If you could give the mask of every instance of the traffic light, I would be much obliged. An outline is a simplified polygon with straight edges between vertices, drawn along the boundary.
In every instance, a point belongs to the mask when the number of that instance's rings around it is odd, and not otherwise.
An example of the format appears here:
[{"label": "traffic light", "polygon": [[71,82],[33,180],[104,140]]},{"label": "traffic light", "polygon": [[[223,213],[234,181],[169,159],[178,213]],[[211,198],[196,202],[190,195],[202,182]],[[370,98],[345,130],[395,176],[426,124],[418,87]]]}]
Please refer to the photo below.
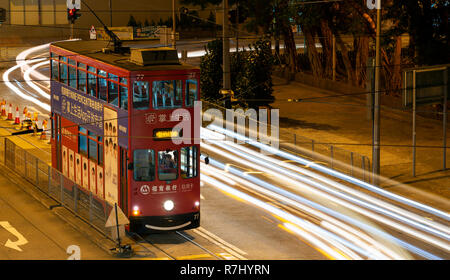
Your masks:
[{"label": "traffic light", "polygon": [[4,8],[0,8],[0,24],[6,21],[6,10]]},{"label": "traffic light", "polygon": [[74,9],[67,9],[67,13],[68,21],[73,24],[81,15],[82,14],[80,14],[78,9],[72,8]]}]

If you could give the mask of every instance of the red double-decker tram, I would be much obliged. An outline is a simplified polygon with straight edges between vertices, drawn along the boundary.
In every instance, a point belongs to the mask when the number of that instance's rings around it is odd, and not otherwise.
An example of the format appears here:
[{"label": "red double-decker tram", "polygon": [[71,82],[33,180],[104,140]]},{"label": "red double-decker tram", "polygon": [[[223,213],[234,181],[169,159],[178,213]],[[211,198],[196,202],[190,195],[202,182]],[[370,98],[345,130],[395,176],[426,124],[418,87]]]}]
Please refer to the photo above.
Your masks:
[{"label": "red double-decker tram", "polygon": [[199,68],[179,63],[176,50],[168,48],[132,49],[126,53],[117,53],[108,48],[108,42],[94,41],[66,41],[52,44],[50,48],[51,59],[52,165],[73,181],[96,196],[112,204],[117,203],[130,220],[130,230],[167,231],[199,227],[200,215],[200,149],[199,142],[194,140],[200,133],[200,112],[193,107],[200,97],[199,80]]}]

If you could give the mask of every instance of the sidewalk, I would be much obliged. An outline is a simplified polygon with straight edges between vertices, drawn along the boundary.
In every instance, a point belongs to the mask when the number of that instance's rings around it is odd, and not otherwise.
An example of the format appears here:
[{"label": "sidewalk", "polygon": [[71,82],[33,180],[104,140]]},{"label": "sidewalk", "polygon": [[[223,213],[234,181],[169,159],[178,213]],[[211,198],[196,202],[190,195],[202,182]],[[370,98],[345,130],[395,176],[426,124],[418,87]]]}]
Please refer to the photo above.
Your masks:
[{"label": "sidewalk", "polygon": [[[270,105],[279,109],[280,119],[280,137],[285,131],[312,139],[319,143],[327,143],[346,150],[358,153],[372,159],[372,121],[367,119],[367,110],[365,96],[328,97],[337,93],[308,86],[294,81],[287,84],[282,78],[273,77],[275,102]],[[380,187],[405,196],[415,200],[424,202],[446,211],[450,211],[450,168],[442,172],[443,156],[443,148],[416,148],[416,177],[412,177],[412,113],[382,107],[381,114],[381,176],[392,180],[381,182]],[[442,121],[417,116],[417,146],[436,146],[441,147],[443,143],[442,132]],[[447,148],[447,168],[450,167],[450,153]],[[289,102],[288,99],[301,99],[308,98],[299,102]],[[446,134],[450,135],[449,126]],[[320,97],[313,99],[307,99],[311,97]],[[447,138],[447,147],[450,142]],[[394,181],[402,184],[392,183]]]}]

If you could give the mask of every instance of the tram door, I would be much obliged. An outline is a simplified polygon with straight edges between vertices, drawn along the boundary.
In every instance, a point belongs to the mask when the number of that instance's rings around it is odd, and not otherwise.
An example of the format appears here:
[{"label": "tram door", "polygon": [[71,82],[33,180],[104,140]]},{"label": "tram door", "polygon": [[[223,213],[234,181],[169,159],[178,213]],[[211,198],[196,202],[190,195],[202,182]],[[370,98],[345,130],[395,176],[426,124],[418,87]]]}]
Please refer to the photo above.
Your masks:
[{"label": "tram door", "polygon": [[128,213],[128,186],[127,173],[128,167],[127,169],[128,164],[127,155],[127,150],[120,147],[120,182],[119,186],[120,190],[119,189],[120,201],[120,206],[124,213]]}]

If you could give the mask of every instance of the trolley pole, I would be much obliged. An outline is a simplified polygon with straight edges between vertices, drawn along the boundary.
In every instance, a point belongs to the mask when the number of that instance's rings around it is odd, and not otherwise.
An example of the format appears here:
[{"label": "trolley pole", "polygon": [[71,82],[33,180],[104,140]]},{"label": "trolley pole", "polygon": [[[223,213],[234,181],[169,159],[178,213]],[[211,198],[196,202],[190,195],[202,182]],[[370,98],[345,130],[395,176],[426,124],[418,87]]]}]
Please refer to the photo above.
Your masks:
[{"label": "trolley pole", "polygon": [[[228,0],[223,0],[223,56],[223,88],[224,92],[229,92],[231,89],[230,66],[230,55],[229,51],[230,47],[229,36],[229,29],[228,10],[229,12]],[[231,94],[226,94],[224,98],[229,99],[231,98]],[[227,102],[224,103],[227,104]]]},{"label": "trolley pole", "polygon": [[372,155],[373,169],[373,185],[379,185],[380,165],[380,107],[381,103],[380,88],[380,44],[381,22],[381,6],[377,11],[376,41],[376,47],[375,70],[375,75],[374,98],[374,106],[373,129],[373,151]]}]

